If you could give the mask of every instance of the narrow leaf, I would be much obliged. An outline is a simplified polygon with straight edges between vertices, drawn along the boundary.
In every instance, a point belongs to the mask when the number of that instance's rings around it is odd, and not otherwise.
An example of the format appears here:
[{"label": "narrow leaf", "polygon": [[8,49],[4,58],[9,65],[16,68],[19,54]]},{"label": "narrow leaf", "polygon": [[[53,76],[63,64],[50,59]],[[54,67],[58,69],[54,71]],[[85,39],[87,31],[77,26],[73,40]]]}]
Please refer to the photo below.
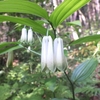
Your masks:
[{"label": "narrow leaf", "polygon": [[15,23],[19,23],[33,28],[33,31],[38,32],[36,33],[46,34],[47,30],[41,25],[37,23],[39,22],[37,22],[27,18],[16,17],[10,16],[4,16],[0,15],[0,22],[6,21],[10,21]]},{"label": "narrow leaf", "polygon": [[94,41],[100,41],[100,35],[94,35],[90,36],[87,36],[74,41],[69,44],[71,45],[82,44],[82,43]]},{"label": "narrow leaf", "polygon": [[18,49],[23,48],[23,47],[19,45],[19,42],[2,42],[4,43],[0,43],[0,55],[1,55],[8,52]]}]

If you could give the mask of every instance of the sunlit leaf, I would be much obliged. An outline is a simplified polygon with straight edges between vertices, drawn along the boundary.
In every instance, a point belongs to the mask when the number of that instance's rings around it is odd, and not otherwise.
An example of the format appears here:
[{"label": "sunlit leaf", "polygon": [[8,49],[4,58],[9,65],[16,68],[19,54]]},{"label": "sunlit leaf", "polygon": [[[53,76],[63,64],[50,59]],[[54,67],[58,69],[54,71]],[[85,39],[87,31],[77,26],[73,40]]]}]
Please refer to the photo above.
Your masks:
[{"label": "sunlit leaf", "polygon": [[89,59],[85,61],[75,68],[72,74],[71,79],[73,82],[79,82],[83,81],[91,75],[97,66],[98,64],[98,62],[96,58],[93,58]]},{"label": "sunlit leaf", "polygon": [[22,0],[24,1],[21,1],[17,0],[19,1],[15,0],[7,0],[5,1],[0,1],[0,12],[11,12],[16,13],[14,12],[19,13],[23,13],[30,14],[42,17],[46,19],[48,19],[48,15],[47,11],[35,3],[27,1]]},{"label": "sunlit leaf", "polygon": [[41,25],[37,22],[27,18],[16,17],[10,16],[4,16],[0,15],[0,22],[6,21],[10,21],[15,23],[19,23],[33,28],[33,31],[43,34],[46,34],[47,30],[48,29],[46,29]]},{"label": "sunlit leaf", "polygon": [[94,35],[90,36],[87,36],[76,40],[70,43],[70,45],[82,44],[83,43],[94,41],[100,41],[100,35]]},{"label": "sunlit leaf", "polygon": [[77,10],[83,6],[88,2],[91,0],[63,0],[65,1],[61,3],[53,12],[50,17],[50,20],[55,27],[56,27],[60,24],[67,18]]}]

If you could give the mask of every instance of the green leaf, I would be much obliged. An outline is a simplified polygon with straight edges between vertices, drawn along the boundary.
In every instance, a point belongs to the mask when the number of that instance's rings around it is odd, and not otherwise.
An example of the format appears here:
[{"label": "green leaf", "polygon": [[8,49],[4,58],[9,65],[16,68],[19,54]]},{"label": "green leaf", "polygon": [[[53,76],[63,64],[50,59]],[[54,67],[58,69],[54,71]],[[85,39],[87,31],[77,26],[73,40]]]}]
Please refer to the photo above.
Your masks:
[{"label": "green leaf", "polygon": [[33,94],[31,93],[32,94],[27,94],[27,99],[25,100],[44,100],[41,95],[34,95],[34,92]]},{"label": "green leaf", "polygon": [[10,91],[11,93],[10,88],[11,87],[7,84],[2,85],[4,86],[0,86],[0,100],[7,100],[7,98],[9,98],[11,96]]},{"label": "green leaf", "polygon": [[0,55],[1,55],[10,51],[12,51],[17,49],[24,48],[18,44],[20,43],[18,42],[2,42],[4,43],[0,43]]},{"label": "green leaf", "polygon": [[73,25],[71,26],[76,25],[74,26],[78,25],[76,26],[82,26],[80,21],[78,20],[71,22],[66,22],[67,25]]},{"label": "green leaf", "polygon": [[68,87],[68,86],[61,84],[63,83],[58,83],[57,86],[58,86],[55,92],[56,92],[55,97],[60,98],[64,98],[62,97],[68,98],[72,98],[72,94],[69,88]]},{"label": "green leaf", "polygon": [[100,41],[100,35],[94,35],[90,36],[87,36],[74,41],[69,44],[71,45],[82,44],[82,43],[94,41]]},{"label": "green leaf", "polygon": [[[28,0],[16,0],[19,1],[30,1]],[[7,1],[13,1],[11,0],[4,0]]]},{"label": "green leaf", "polygon": [[91,75],[97,66],[98,64],[98,62],[96,58],[90,58],[92,59],[86,60],[86,61],[82,63],[74,69],[74,70],[72,74],[71,79],[73,82],[79,82],[83,81]]},{"label": "green leaf", "polygon": [[16,98],[12,100],[44,100],[41,95],[34,95],[34,92],[32,93],[28,94],[30,93],[23,95],[20,96],[19,94],[17,97],[14,97]]},{"label": "green leaf", "polygon": [[56,27],[60,24],[67,18],[77,10],[81,8],[83,6],[88,2],[91,0],[63,0],[65,1],[61,3],[53,12],[50,17],[50,22],[52,22],[53,26]]},{"label": "green leaf", "polygon": [[0,1],[0,12],[8,12],[19,13],[23,13],[30,14],[42,17],[46,19],[50,18],[48,16],[48,15],[47,11],[35,3],[27,1],[22,1],[22,2],[18,0],[19,1],[15,0],[9,0],[5,1]]},{"label": "green leaf", "polygon": [[45,24],[44,23],[48,24],[50,23],[46,20],[38,20],[34,21],[41,25]]},{"label": "green leaf", "polygon": [[17,82],[13,84],[12,89],[14,90],[18,89],[18,83]]},{"label": "green leaf", "polygon": [[50,80],[49,78],[49,82],[48,80],[45,85],[46,85],[47,89],[53,92],[55,91],[57,87],[56,82],[56,78],[51,78]]},{"label": "green leaf", "polygon": [[63,99],[59,98],[61,99],[57,98],[54,98],[50,100],[69,100],[67,99]]},{"label": "green leaf", "polygon": [[44,27],[37,22],[27,18],[16,17],[10,16],[4,16],[0,15],[0,22],[7,21],[9,21],[22,24],[25,25],[26,25],[33,28],[33,31],[40,33],[45,35],[47,31]]},{"label": "green leaf", "polygon": [[93,89],[94,91],[95,88],[91,86],[87,86],[83,87],[80,87],[82,88],[78,87],[75,89],[75,93],[78,93],[76,94],[80,93],[84,93],[88,92],[91,93]]}]

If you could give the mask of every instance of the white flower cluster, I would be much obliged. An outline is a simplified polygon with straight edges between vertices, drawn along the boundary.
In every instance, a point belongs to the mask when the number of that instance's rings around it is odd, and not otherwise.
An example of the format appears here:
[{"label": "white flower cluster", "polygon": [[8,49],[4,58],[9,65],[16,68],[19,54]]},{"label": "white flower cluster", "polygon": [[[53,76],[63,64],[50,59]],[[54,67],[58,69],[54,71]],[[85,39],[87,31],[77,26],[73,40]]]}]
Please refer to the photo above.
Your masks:
[{"label": "white flower cluster", "polygon": [[27,30],[24,26],[24,28],[22,28],[22,31],[20,40],[23,44],[23,42],[28,43],[26,42],[31,43],[33,42],[33,32],[31,28],[30,28],[27,33]]},{"label": "white flower cluster", "polygon": [[64,71],[66,69],[67,65],[67,60],[65,56],[64,55],[63,44],[63,40],[60,38],[56,38],[54,41],[53,43],[53,41],[51,37],[52,36],[44,36],[42,42],[41,57],[41,66],[42,70],[46,69],[47,71],[48,69],[52,72],[55,72],[56,68],[62,71]]}]

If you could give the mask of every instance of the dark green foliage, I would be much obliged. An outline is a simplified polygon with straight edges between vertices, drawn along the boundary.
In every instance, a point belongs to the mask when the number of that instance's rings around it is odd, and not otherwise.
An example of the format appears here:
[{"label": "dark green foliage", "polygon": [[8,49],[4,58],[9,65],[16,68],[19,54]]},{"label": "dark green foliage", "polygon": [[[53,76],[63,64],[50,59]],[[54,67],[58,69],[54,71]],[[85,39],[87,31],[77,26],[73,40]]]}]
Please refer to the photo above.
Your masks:
[{"label": "dark green foliage", "polygon": [[[87,100],[89,100],[91,98],[89,97],[95,96],[99,96],[100,92],[100,90],[98,86],[99,83],[100,85],[100,81],[91,77],[92,78],[88,78],[85,82],[81,82],[78,84],[77,85],[76,90],[75,88],[75,93],[80,95],[79,96],[80,99],[85,100],[86,100],[86,99],[87,97],[88,99]],[[81,98],[83,98],[84,95],[86,98],[83,99]]]}]

